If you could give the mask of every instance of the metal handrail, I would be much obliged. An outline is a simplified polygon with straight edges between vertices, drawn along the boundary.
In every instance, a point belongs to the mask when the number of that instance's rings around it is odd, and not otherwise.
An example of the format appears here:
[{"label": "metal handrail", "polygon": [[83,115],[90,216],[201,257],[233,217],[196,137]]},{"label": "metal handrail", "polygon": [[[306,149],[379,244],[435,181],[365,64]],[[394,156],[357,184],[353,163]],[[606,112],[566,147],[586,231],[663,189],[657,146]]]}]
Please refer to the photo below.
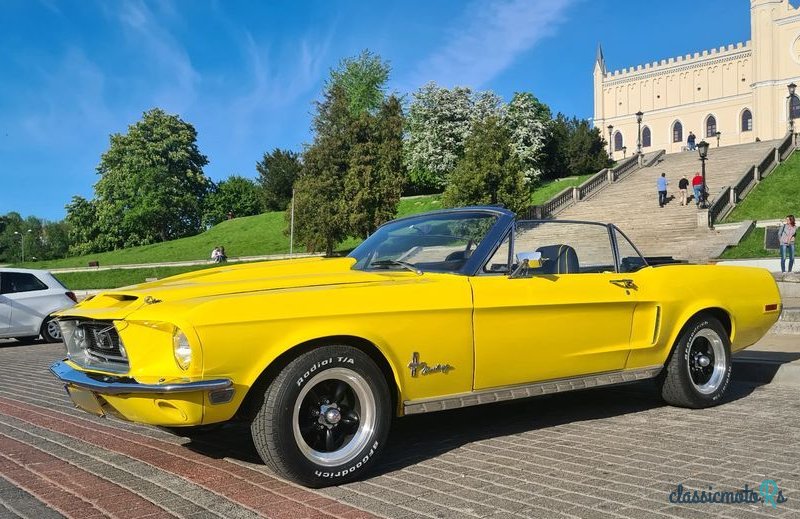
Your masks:
[{"label": "metal handrail", "polygon": [[788,155],[790,154],[793,147],[793,141],[794,137],[792,133],[787,133],[787,134],[781,143],[778,147],[778,152],[781,161],[785,160]]},{"label": "metal handrail", "polygon": [[760,163],[759,162],[758,169],[759,173],[763,176],[764,172],[768,171],[771,167],[775,160],[775,153],[774,149],[770,149],[768,153]]},{"label": "metal handrail", "polygon": [[751,185],[755,183],[755,166],[753,165],[748,168],[732,187],[734,195],[734,200],[738,202],[743,194],[747,192]]},{"label": "metal handrail", "polygon": [[723,213],[730,203],[730,186],[726,186],[720,190],[720,191],[708,208],[708,223],[709,227],[712,227],[718,216]]}]

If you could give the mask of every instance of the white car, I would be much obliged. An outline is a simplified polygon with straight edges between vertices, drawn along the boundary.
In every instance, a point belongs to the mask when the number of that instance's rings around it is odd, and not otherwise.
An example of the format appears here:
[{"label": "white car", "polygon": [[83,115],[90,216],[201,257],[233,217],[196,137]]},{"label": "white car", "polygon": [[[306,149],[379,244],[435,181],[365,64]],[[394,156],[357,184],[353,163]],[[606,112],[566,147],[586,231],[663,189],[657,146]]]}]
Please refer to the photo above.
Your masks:
[{"label": "white car", "polygon": [[26,269],[0,268],[0,338],[34,339],[41,335],[46,342],[61,342],[61,333],[58,323],[50,316],[53,312],[73,306],[77,301],[75,294],[67,289],[48,271]]}]

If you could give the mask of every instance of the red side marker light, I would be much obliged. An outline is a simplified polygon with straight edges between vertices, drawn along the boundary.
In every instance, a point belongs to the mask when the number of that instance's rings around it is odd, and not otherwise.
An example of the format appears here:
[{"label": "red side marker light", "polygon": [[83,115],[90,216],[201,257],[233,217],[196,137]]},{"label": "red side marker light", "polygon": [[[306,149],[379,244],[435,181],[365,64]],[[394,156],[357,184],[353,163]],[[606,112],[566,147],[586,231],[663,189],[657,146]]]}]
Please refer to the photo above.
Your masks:
[{"label": "red side marker light", "polygon": [[764,310],[765,312],[776,311],[778,308],[778,304],[767,304],[766,306],[765,304]]}]

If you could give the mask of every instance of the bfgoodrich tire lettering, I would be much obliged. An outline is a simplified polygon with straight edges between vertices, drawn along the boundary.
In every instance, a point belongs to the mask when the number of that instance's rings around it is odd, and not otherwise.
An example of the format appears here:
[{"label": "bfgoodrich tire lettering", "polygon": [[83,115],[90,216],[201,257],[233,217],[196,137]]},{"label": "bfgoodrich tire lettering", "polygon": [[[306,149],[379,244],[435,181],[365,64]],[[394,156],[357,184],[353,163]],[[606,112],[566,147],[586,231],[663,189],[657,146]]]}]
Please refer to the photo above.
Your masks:
[{"label": "bfgoodrich tire lettering", "polygon": [[342,483],[362,477],[373,467],[385,443],[391,420],[391,400],[387,383],[381,371],[368,355],[355,348],[347,346],[324,346],[306,353],[289,363],[267,387],[261,407],[250,425],[254,443],[259,454],[266,464],[281,476],[307,486],[318,487]]},{"label": "bfgoodrich tire lettering", "polygon": [[706,315],[701,315],[689,321],[679,337],[663,375],[661,390],[662,396],[667,403],[680,407],[695,408],[702,408],[716,405],[721,401],[730,382],[731,366],[730,340],[724,328],[717,319]]}]

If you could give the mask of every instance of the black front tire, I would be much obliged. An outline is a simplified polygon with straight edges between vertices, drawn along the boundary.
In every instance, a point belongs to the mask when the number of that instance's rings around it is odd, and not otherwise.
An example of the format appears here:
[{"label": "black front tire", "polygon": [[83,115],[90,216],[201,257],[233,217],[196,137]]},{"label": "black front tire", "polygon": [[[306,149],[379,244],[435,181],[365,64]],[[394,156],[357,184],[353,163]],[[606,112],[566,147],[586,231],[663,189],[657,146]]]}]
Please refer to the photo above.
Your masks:
[{"label": "black front tire", "polygon": [[43,323],[41,327],[41,335],[45,342],[50,343],[57,343],[62,341],[61,331],[56,320],[52,317],[48,317]]},{"label": "black front tire", "polygon": [[282,369],[266,389],[261,407],[251,423],[251,431],[256,449],[265,463],[280,476],[306,486],[316,488],[340,484],[364,477],[373,467],[386,442],[391,422],[391,398],[386,378],[372,359],[362,351],[349,346],[338,345],[320,347],[299,356]]},{"label": "black front tire", "polygon": [[726,331],[718,319],[707,315],[698,315],[687,323],[677,341],[661,379],[661,392],[663,400],[674,406],[690,408],[704,408],[720,404],[730,382],[731,372],[731,359],[730,340]]}]

